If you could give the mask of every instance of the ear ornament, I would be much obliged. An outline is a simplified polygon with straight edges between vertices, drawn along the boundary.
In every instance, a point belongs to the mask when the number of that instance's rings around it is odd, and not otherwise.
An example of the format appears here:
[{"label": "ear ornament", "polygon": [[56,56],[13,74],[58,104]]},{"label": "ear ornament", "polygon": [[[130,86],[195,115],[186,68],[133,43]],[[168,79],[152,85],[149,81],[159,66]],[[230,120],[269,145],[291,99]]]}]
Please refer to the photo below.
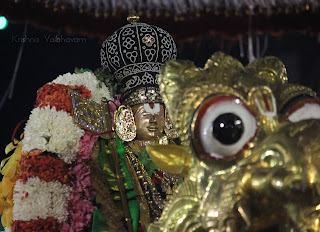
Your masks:
[{"label": "ear ornament", "polygon": [[134,119],[134,117],[132,109],[128,106],[121,105],[115,113],[114,122],[115,120],[115,129],[116,133],[121,140],[128,142],[132,141],[136,136],[136,127]]}]

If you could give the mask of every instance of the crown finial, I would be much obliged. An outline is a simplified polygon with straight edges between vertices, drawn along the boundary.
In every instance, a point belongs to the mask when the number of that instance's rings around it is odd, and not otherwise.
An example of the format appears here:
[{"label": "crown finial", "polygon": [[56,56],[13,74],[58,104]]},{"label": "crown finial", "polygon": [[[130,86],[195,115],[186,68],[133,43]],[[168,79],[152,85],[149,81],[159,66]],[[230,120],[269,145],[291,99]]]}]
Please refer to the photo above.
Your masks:
[{"label": "crown finial", "polygon": [[136,11],[134,9],[130,9],[129,12],[129,14],[127,18],[127,21],[131,23],[135,23],[139,21],[140,18]]}]

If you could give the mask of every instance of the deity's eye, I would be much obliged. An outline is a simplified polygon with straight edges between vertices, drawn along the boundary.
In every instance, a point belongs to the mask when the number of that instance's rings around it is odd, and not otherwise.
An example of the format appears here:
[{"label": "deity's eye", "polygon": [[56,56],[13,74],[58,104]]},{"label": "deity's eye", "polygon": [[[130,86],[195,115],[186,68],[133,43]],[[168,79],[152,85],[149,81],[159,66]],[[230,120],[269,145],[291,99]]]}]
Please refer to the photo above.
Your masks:
[{"label": "deity's eye", "polygon": [[288,111],[286,115],[286,119],[289,121],[293,123],[309,119],[320,119],[320,101],[312,98],[307,98],[309,99],[304,99],[294,104],[293,105]]},{"label": "deity's eye", "polygon": [[211,158],[220,159],[225,159],[230,158],[237,154],[255,135],[257,127],[255,118],[253,114],[245,104],[238,98],[230,96],[215,96],[206,100],[197,111],[192,130],[193,142],[197,153],[201,159]]}]

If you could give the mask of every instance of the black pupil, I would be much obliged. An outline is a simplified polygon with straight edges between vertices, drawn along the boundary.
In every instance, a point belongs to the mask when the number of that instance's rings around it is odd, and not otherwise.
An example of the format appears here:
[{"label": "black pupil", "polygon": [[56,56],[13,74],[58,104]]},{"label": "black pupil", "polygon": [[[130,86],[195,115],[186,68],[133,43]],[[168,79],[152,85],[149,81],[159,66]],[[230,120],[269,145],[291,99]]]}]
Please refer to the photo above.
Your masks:
[{"label": "black pupil", "polygon": [[223,144],[229,145],[235,143],[240,139],[244,129],[244,126],[242,121],[241,118],[236,115],[232,113],[227,113],[219,116],[213,121],[212,126],[212,132],[214,137]]}]

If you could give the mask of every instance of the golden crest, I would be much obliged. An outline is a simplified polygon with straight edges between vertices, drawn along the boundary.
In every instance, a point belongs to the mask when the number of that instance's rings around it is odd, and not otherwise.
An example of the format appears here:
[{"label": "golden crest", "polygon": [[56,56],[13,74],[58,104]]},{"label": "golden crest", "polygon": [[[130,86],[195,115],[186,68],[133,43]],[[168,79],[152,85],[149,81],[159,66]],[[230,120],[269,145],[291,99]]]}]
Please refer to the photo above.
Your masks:
[{"label": "golden crest", "polygon": [[[277,57],[268,57],[260,59],[245,67],[237,60],[218,51],[210,58],[203,69],[195,67],[190,61],[167,61],[159,78],[160,89],[171,118],[182,140],[183,148],[159,147],[154,145],[148,149],[155,162],[165,170],[189,171],[189,175],[181,185],[164,211],[160,220],[151,224],[148,231],[152,232],[161,231],[230,231],[320,231],[320,206],[319,191],[320,185],[320,102],[313,91],[305,87],[287,83],[287,72],[282,62]],[[163,156],[169,153],[171,158]]]}]

